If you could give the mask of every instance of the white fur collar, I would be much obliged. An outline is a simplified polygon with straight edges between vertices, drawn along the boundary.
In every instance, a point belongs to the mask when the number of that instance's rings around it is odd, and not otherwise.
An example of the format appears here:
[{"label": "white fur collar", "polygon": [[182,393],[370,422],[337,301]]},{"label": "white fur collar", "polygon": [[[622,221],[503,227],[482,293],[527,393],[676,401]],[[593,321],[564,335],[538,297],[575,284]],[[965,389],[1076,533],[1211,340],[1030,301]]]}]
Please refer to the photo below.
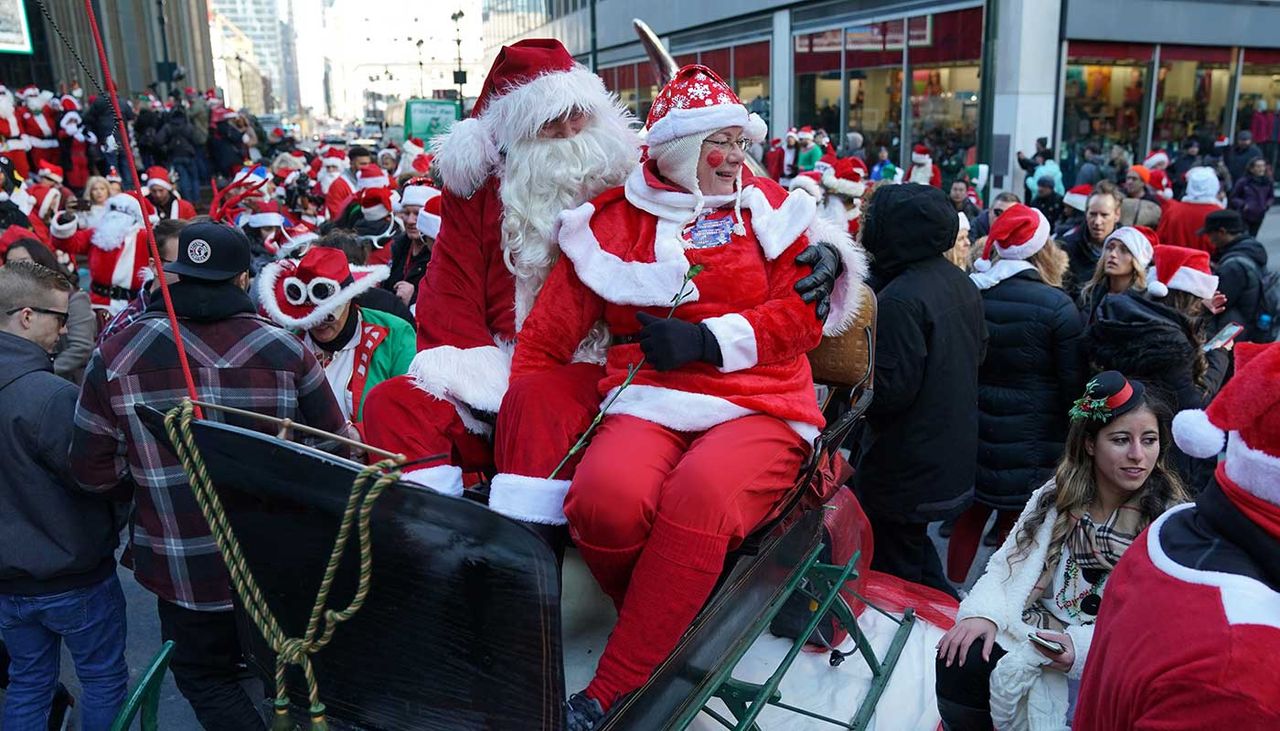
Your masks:
[{"label": "white fur collar", "polygon": [[1034,270],[1034,266],[1025,260],[1005,259],[999,259],[987,272],[974,272],[969,275],[974,284],[981,290],[986,290],[1007,279],[1023,271]]}]

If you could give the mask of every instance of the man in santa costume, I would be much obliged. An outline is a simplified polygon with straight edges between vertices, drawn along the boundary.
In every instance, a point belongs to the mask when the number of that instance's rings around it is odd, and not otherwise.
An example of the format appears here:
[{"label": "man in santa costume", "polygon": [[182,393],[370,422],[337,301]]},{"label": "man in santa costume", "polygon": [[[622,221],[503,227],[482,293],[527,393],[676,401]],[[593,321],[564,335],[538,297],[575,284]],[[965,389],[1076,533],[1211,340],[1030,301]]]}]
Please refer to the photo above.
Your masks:
[{"label": "man in santa costume", "polygon": [[356,191],[360,192],[371,188],[394,188],[393,182],[385,169],[377,165],[371,164],[365,164],[357,171],[356,180]]},{"label": "man in santa costume", "polygon": [[426,146],[422,139],[414,137],[409,139],[404,142],[394,174],[397,179],[406,174],[413,174],[419,172],[415,166],[415,161],[420,157],[426,154]]},{"label": "man in santa costume", "polygon": [[824,150],[818,146],[815,140],[815,133],[811,126],[803,126],[797,133],[799,142],[795,162],[797,173],[813,171],[824,154]]},{"label": "man in santa costume", "polygon": [[50,228],[54,246],[72,256],[87,255],[89,261],[91,305],[108,316],[118,313],[134,298],[146,280],[150,255],[141,204],[132,194],[122,193],[108,198],[107,209],[95,227],[78,229],[75,214],[63,213]]},{"label": "man in santa costume", "polygon": [[62,210],[66,204],[74,199],[75,195],[72,190],[64,185],[65,177],[63,168],[55,164],[45,161],[40,161],[37,165],[32,183],[46,185],[57,190],[60,196],[58,204],[58,211]]},{"label": "man in santa costume", "polygon": [[321,154],[319,171],[316,176],[319,192],[325,196],[325,209],[328,219],[334,220],[340,217],[353,196],[356,188],[355,181],[348,172],[349,164],[346,152],[340,148],[330,147]]},{"label": "man in santa costume", "polygon": [[61,101],[63,113],[59,123],[59,137],[66,151],[66,155],[69,166],[67,170],[66,183],[75,190],[83,190],[90,174],[88,155],[89,145],[98,143],[95,135],[84,127],[78,100],[69,95],[63,97]]},{"label": "man in santa costume", "polygon": [[[369,187],[359,191],[355,198],[360,208],[360,218],[355,222],[354,231],[369,247],[368,265],[385,265],[390,263],[393,241],[404,227],[399,219],[392,214],[398,197],[387,187]],[[366,165],[366,169],[375,167]]]},{"label": "man in santa costume", "polygon": [[1193,457],[1216,458],[1225,447],[1226,457],[1216,468],[1216,478],[1193,503],[1170,510],[1148,528],[1122,557],[1109,580],[1079,691],[1072,728],[1078,731],[1110,731],[1114,729],[1231,729],[1235,731],[1269,731],[1280,727],[1280,688],[1273,669],[1280,654],[1280,386],[1280,345],[1240,343],[1235,348],[1236,373],[1205,411],[1183,411],[1172,422],[1177,446]]},{"label": "man in santa costume", "polygon": [[36,86],[28,86],[19,93],[25,103],[25,107],[20,116],[22,127],[30,146],[31,165],[36,166],[43,162],[57,165],[60,161],[60,147],[58,139],[59,126],[54,111],[49,103],[52,98],[52,92],[41,92]]},{"label": "man in santa costume", "polygon": [[397,316],[357,305],[357,296],[375,287],[389,275],[386,266],[351,267],[341,249],[312,247],[299,259],[287,259],[267,265],[257,278],[258,298],[270,318],[281,326],[301,333],[303,341],[321,364],[345,418],[353,424],[360,424],[364,399],[372,388],[386,379],[405,373],[417,349],[412,326]]},{"label": "man in santa costume", "polygon": [[189,220],[195,217],[196,213],[194,206],[178,196],[168,170],[161,166],[152,166],[145,171],[144,178],[145,194],[148,201],[156,210],[160,220],[175,219]]},{"label": "man in santa costume", "polygon": [[62,207],[63,196],[60,188],[43,182],[38,182],[27,187],[25,193],[30,197],[29,206],[22,196],[10,196],[13,201],[19,206],[20,210],[25,210],[32,230],[36,237],[47,245],[50,240],[50,226],[58,215]]},{"label": "man in santa costume", "polygon": [[911,158],[912,165],[906,179],[907,182],[929,185],[941,189],[941,175],[940,168],[933,162],[930,149],[925,144],[916,144],[913,148]]},{"label": "man in santa costume", "polygon": [[20,177],[25,178],[29,175],[30,169],[28,154],[31,146],[20,118],[20,111],[17,107],[13,93],[0,85],[0,153],[9,160],[12,165],[14,173]]}]

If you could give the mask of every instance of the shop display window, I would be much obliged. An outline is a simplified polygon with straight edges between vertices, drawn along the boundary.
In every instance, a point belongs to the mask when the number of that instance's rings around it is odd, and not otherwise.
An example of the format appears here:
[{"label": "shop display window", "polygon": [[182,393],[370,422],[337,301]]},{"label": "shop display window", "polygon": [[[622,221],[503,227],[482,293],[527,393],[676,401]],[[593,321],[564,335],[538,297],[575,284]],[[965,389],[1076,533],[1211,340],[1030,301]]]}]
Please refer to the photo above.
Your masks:
[{"label": "shop display window", "polygon": [[[767,124],[771,124],[770,111],[770,41],[762,41],[754,43],[740,45],[733,47],[733,75],[732,82],[735,92],[751,111],[760,115]],[[780,136],[776,130],[772,134],[776,137]]]},{"label": "shop display window", "polygon": [[1152,147],[1174,152],[1179,149],[1187,137],[1195,135],[1206,145],[1225,131],[1231,78],[1231,48],[1161,45],[1152,141]]},{"label": "shop display window", "polygon": [[1239,101],[1237,109],[1236,129],[1249,129],[1253,135],[1254,142],[1260,146],[1269,163],[1274,167],[1280,154],[1280,50],[1270,49],[1245,49],[1239,85]]},{"label": "shop display window", "polygon": [[1085,145],[1094,143],[1105,158],[1114,145],[1131,155],[1135,154],[1145,132],[1144,105],[1147,77],[1154,50],[1152,45],[1138,44],[1069,41],[1063,100],[1062,149],[1058,153],[1066,180],[1072,180]]},{"label": "shop display window", "polygon": [[863,143],[869,157],[874,159],[880,146],[888,149],[891,160],[899,160],[903,86],[902,51],[904,21],[900,19],[848,28],[845,32],[846,98],[848,106],[845,132],[857,131],[863,135]]},{"label": "shop display window", "polygon": [[809,34],[799,35],[794,38],[794,66],[796,75],[795,92],[795,118],[797,127],[811,126],[817,129],[837,130],[839,125],[841,97],[841,55],[843,31],[837,29]]},{"label": "shop display window", "polygon": [[934,152],[933,156],[943,173],[944,185],[967,164],[973,162],[971,152],[976,147],[980,84],[979,75],[983,21],[983,8],[973,8],[909,19],[907,32],[909,65],[911,73],[910,95],[911,137],[913,143],[926,142]]}]

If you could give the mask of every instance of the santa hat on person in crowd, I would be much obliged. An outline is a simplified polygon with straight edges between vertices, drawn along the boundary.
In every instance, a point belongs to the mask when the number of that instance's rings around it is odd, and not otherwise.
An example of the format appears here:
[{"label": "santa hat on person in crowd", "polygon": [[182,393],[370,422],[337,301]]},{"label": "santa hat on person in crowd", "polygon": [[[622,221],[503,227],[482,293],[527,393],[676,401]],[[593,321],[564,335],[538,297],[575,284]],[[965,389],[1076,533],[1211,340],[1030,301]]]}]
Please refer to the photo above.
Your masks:
[{"label": "santa hat on person in crowd", "polygon": [[64,176],[63,168],[57,165],[44,160],[39,160],[37,167],[37,177],[55,186],[59,186],[63,184]]},{"label": "santa hat on person in crowd", "polygon": [[257,204],[252,212],[245,217],[243,225],[253,228],[284,228],[288,223],[281,206],[279,202],[272,200]]},{"label": "santa hat on person in crowd", "polygon": [[1174,417],[1172,428],[1174,440],[1181,450],[1192,457],[1207,459],[1215,457],[1226,447],[1226,459],[1217,469],[1234,485],[1222,485],[1229,493],[1235,487],[1274,506],[1280,506],[1280,387],[1280,343],[1262,344],[1238,343],[1234,351],[1235,374],[1217,394],[1206,409],[1182,411]]},{"label": "santa hat on person in crowd", "polygon": [[630,115],[605,87],[602,78],[575,60],[558,40],[542,38],[522,40],[502,48],[491,66],[469,118],[453,124],[448,133],[432,139],[432,150],[446,186],[460,195],[469,196],[498,168],[501,153],[506,152],[513,143],[534,139],[546,123],[579,111],[597,123],[611,117],[624,127]]},{"label": "santa hat on person in crowd", "polygon": [[1090,184],[1081,184],[1073,187],[1067,191],[1063,198],[1064,205],[1081,212],[1085,211],[1087,207],[1087,202],[1093,191],[1093,186]]},{"label": "santa hat on person in crowd", "polygon": [[[653,102],[647,119],[645,136],[649,157],[655,160],[660,171],[673,183],[691,193],[695,201],[694,220],[702,212],[704,201],[697,180],[697,168],[702,144],[707,135],[728,127],[741,127],[743,137],[753,142],[761,142],[767,138],[767,126],[760,116],[746,108],[731,88],[713,71],[705,66],[695,64],[682,67],[663,88]],[[739,167],[734,206],[734,232],[738,235],[746,235],[741,212],[742,179]],[[801,130],[802,138],[806,130],[813,131],[807,127]]]},{"label": "santa hat on person in crowd", "polygon": [[378,166],[373,164],[367,164],[360,167],[357,177],[357,190],[363,190],[375,188],[390,188],[391,182],[385,170]]},{"label": "santa hat on person in crowd", "polygon": [[116,167],[110,167],[105,177],[108,182],[123,183],[123,178]]},{"label": "santa hat on person in crowd", "polygon": [[866,189],[865,180],[868,174],[867,166],[861,159],[854,157],[836,159],[833,167],[822,172],[822,185],[830,192],[856,201],[860,200]]},{"label": "santa hat on person in crowd", "polygon": [[1215,149],[1214,154],[1219,157],[1223,155],[1225,151],[1231,144],[1229,137],[1225,135],[1219,135],[1215,140],[1213,145]]},{"label": "santa hat on person in crowd", "polygon": [[[1117,229],[1105,239],[1103,245],[1104,251],[1109,243],[1114,240],[1121,242],[1133,257],[1135,267],[1145,271],[1150,264],[1154,255],[1154,249],[1159,243],[1159,239],[1155,231],[1145,226],[1124,226]],[[1162,283],[1148,279],[1148,292],[1157,297],[1162,297],[1168,292]]]},{"label": "santa hat on person in crowd", "polygon": [[79,112],[81,108],[79,101],[74,97],[68,94],[63,96],[59,101],[62,113],[75,112]]},{"label": "santa hat on person in crowd", "polygon": [[799,141],[813,141],[815,138],[815,133],[811,126],[806,125],[801,127],[798,131],[797,136]]},{"label": "santa hat on person in crowd", "polygon": [[234,118],[237,116],[235,112],[221,105],[215,106],[211,106],[211,124],[216,125]]},{"label": "santa hat on person in crowd", "polygon": [[407,181],[399,199],[395,204],[394,210],[398,212],[405,206],[423,206],[430,200],[440,195],[440,191],[432,185],[430,179],[423,177],[417,177]]},{"label": "santa hat on person in crowd", "polygon": [[824,189],[822,183],[822,174],[814,170],[799,173],[792,177],[788,186],[790,190],[802,190],[808,193],[816,199],[821,201],[824,195]]},{"label": "santa hat on person in crowd", "polygon": [[170,171],[159,165],[147,168],[143,175],[144,186],[149,189],[154,188],[159,188],[173,192],[175,190],[170,178]]},{"label": "santa hat on person in crowd", "polygon": [[912,150],[911,160],[913,165],[918,166],[932,165],[931,151],[925,144],[916,144]]},{"label": "santa hat on person in crowd", "polygon": [[392,213],[394,204],[392,198],[391,189],[384,187],[379,188],[365,188],[357,194],[356,199],[361,207],[362,216],[365,221],[381,221],[389,217]]},{"label": "santa hat on person in crowd", "polygon": [[283,327],[301,330],[309,330],[319,325],[344,305],[388,278],[390,272],[387,266],[356,267],[349,264],[345,254],[339,249],[323,247],[310,247],[300,259],[285,259],[270,263],[264,267],[258,278],[258,294],[264,310],[271,319]]},{"label": "santa hat on person in crowd", "polygon": [[1037,209],[1019,203],[1011,206],[992,222],[982,256],[974,264],[975,270],[980,273],[989,272],[992,267],[991,255],[993,250],[999,253],[1001,259],[1016,260],[1027,260],[1045,247],[1050,235],[1051,227],[1046,217]]},{"label": "santa hat on person in crowd", "polygon": [[1167,153],[1162,150],[1158,149],[1151,152],[1143,161],[1143,166],[1152,171],[1161,170],[1169,164],[1170,159]]},{"label": "santa hat on person in crowd", "polygon": [[426,145],[421,139],[414,137],[406,140],[402,145],[401,154],[396,167],[395,173],[397,178],[402,175],[415,171],[414,164],[419,157],[423,156],[426,152]]},{"label": "santa hat on person in crowd", "polygon": [[1218,290],[1219,277],[1212,273],[1209,252],[1173,245],[1155,245],[1153,256],[1153,268],[1148,286],[1148,292],[1157,297],[1163,297],[1170,289],[1190,293],[1201,299],[1210,300]]},{"label": "santa hat on person in crowd", "polygon": [[305,223],[300,223],[282,230],[282,235],[277,246],[276,255],[277,259],[283,259],[293,257],[299,257],[307,251],[311,244],[318,240],[319,236],[314,229]]},{"label": "santa hat on person in crowd", "polygon": [[1154,169],[1150,171],[1149,183],[1155,194],[1167,200],[1172,200],[1173,196],[1173,191],[1171,183],[1167,174],[1163,169]]},{"label": "santa hat on person in crowd", "polygon": [[[424,237],[434,239],[438,236],[441,224],[441,214],[443,197],[438,190],[427,185],[413,186],[425,190],[426,199],[422,202],[416,221],[419,233]],[[424,195],[415,192],[415,196]]]},{"label": "santa hat on person in crowd", "polygon": [[1210,203],[1221,205],[1218,196],[1220,189],[1220,181],[1215,170],[1206,166],[1195,166],[1185,173],[1186,188],[1182,201],[1190,203]]},{"label": "santa hat on person in crowd", "polygon": [[346,151],[340,148],[331,146],[323,152],[320,158],[322,167],[327,168],[337,168],[344,171],[350,168],[350,163]]},{"label": "santa hat on person in crowd", "polygon": [[34,209],[40,219],[47,221],[51,219],[61,205],[62,195],[58,187],[42,183],[28,187],[28,192],[35,201]]}]

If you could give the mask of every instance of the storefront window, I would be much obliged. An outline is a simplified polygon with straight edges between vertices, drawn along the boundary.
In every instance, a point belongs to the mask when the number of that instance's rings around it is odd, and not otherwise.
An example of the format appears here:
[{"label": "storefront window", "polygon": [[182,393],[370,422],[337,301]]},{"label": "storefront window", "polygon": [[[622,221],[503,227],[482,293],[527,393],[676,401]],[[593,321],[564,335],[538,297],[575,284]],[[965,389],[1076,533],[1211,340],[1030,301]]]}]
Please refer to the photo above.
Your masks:
[{"label": "storefront window", "polygon": [[796,36],[794,40],[794,65],[796,74],[795,95],[796,127],[811,126],[816,129],[837,130],[839,123],[839,106],[841,102],[841,70],[840,57],[843,33],[839,29]]},{"label": "storefront window", "polygon": [[[847,101],[846,132],[861,132],[869,160],[874,160],[880,147],[887,148],[892,162],[899,160],[903,80],[902,63],[903,19],[847,28],[845,34],[846,97]],[[847,136],[839,142],[847,142]]]},{"label": "storefront window", "polygon": [[621,102],[634,113],[638,113],[638,101],[636,71],[636,64],[629,64],[617,67],[617,89]]},{"label": "storefront window", "polygon": [[656,83],[656,74],[651,63],[647,62],[637,64],[638,103],[636,109],[637,115],[642,124],[646,121],[652,103],[662,88]]},{"label": "storefront window", "polygon": [[911,18],[908,23],[909,63],[912,77],[910,90],[911,138],[913,144],[924,142],[933,150],[935,163],[942,169],[944,185],[969,162],[970,152],[977,144],[977,123],[979,100],[979,74],[981,43],[975,41],[983,36],[983,9],[973,8],[923,17]]},{"label": "storefront window", "polygon": [[1145,128],[1143,116],[1146,79],[1154,48],[1150,45],[1071,41],[1068,45],[1068,56],[1063,97],[1063,149],[1059,153],[1065,179],[1073,180],[1085,144],[1095,143],[1105,158],[1113,145],[1118,145],[1132,155],[1140,145]]},{"label": "storefront window", "polygon": [[1277,156],[1280,151],[1280,68],[1280,50],[1247,49],[1244,53],[1244,60],[1239,87],[1239,101],[1236,124],[1236,129],[1247,129],[1252,132],[1255,143],[1261,147],[1269,163],[1274,167],[1277,163]]},{"label": "storefront window", "polygon": [[1203,139],[1202,145],[1222,134],[1225,127],[1230,81],[1231,49],[1169,45],[1161,45],[1155,116],[1152,138],[1152,147],[1176,152],[1188,136],[1195,135]]},{"label": "storefront window", "polygon": [[[770,45],[769,40],[736,46],[733,50],[733,83],[735,92],[748,108],[759,115],[768,125],[770,121],[770,80],[769,76],[770,62]],[[773,136],[778,137],[782,136],[774,131]]]}]

